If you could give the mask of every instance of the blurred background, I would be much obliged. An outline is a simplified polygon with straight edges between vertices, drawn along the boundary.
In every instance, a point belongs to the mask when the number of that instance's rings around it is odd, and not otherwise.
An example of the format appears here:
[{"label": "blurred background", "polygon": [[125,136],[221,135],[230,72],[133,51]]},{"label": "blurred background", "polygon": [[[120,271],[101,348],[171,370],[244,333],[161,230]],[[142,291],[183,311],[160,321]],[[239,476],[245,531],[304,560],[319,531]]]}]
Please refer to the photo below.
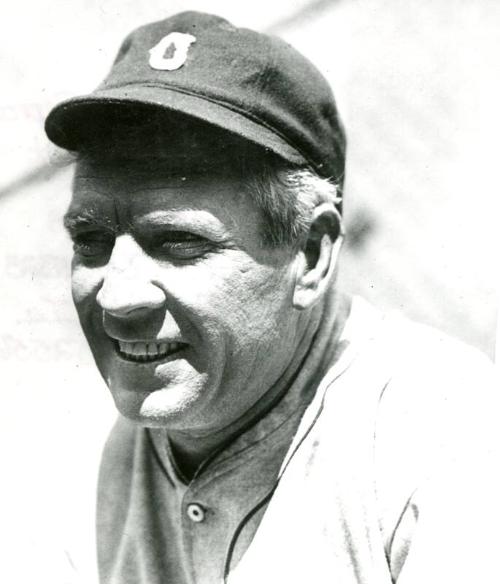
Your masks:
[{"label": "blurred background", "polygon": [[115,413],[79,330],[69,293],[70,246],[59,224],[68,201],[71,169],[62,167],[43,135],[43,119],[50,107],[62,98],[93,89],[107,71],[123,36],[136,26],[189,8],[217,13],[239,25],[279,34],[308,56],[332,83],[347,130],[349,146],[345,212],[349,235],[342,259],[342,286],[364,296],[383,309],[397,310],[458,337],[493,357],[498,301],[497,171],[500,89],[498,59],[500,52],[500,4],[494,0],[260,0],[244,3],[226,0],[197,1],[153,0],[143,3],[129,0],[16,0],[0,7],[0,157],[0,272],[2,276],[0,312],[0,351],[3,376],[0,401],[0,452],[2,467],[0,549],[4,550],[0,580],[13,584],[34,581],[67,584],[95,582],[93,528],[94,493],[99,453]]}]

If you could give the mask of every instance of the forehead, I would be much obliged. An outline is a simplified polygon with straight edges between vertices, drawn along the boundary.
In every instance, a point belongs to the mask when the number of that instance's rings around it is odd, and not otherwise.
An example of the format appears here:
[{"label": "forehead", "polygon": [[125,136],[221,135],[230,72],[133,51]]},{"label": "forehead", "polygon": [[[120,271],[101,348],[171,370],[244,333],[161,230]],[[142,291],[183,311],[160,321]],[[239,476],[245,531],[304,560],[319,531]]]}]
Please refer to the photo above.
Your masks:
[{"label": "forehead", "polygon": [[163,161],[143,163],[119,161],[111,163],[101,163],[82,159],[76,166],[73,184],[73,197],[66,216],[87,215],[93,219],[109,222],[133,221],[147,216],[152,221],[159,214],[172,220],[189,217],[194,221],[204,221],[210,216],[232,228],[247,224],[259,228],[260,216],[252,200],[245,191],[242,180],[229,170],[219,169],[208,172],[185,172],[174,171]]}]

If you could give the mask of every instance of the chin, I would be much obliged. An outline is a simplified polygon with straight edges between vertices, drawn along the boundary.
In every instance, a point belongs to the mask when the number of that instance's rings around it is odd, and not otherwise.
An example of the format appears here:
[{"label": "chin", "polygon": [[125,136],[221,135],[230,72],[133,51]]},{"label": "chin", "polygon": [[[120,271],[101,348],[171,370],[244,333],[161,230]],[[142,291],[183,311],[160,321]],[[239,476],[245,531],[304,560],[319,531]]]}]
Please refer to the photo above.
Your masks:
[{"label": "chin", "polygon": [[120,414],[137,424],[146,427],[163,427],[180,430],[191,428],[198,425],[196,421],[196,413],[199,409],[201,388],[182,385],[174,385],[146,392],[138,392],[121,389],[112,391],[115,404]]}]

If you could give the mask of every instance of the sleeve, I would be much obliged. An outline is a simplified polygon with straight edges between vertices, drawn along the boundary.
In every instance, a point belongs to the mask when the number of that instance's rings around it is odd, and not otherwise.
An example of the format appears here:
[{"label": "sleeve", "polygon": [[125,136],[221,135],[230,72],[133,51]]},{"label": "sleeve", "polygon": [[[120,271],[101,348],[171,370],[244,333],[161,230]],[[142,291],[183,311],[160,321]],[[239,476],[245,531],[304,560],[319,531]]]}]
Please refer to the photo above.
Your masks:
[{"label": "sleeve", "polygon": [[[499,383],[492,366],[487,359],[470,349],[455,345],[426,340],[425,348],[399,361],[399,367],[381,402],[376,437],[377,493],[380,506],[381,527],[393,581],[398,584],[429,584],[485,582],[500,583],[500,471],[500,431]],[[422,359],[415,362],[415,355]]]}]

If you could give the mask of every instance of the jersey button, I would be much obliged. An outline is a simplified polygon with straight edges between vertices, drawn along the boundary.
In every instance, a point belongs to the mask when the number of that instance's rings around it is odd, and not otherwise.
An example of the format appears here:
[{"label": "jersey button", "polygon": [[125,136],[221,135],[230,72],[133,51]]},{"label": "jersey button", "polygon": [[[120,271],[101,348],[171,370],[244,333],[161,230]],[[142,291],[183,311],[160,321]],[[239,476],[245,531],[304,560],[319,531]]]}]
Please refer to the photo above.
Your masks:
[{"label": "jersey button", "polygon": [[192,503],[187,506],[187,514],[190,520],[196,523],[199,523],[203,521],[205,517],[205,511],[202,506],[196,503]]}]

